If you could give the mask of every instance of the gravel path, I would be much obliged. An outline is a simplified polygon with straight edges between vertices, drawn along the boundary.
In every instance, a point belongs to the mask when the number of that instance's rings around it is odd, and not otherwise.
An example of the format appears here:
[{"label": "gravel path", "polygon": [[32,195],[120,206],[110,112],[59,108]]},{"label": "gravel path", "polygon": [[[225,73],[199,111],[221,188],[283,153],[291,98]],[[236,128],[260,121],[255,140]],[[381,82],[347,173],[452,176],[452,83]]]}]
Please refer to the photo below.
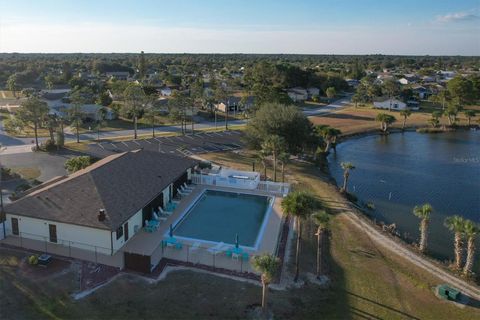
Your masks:
[{"label": "gravel path", "polygon": [[349,221],[363,231],[377,244],[389,250],[414,264],[416,266],[423,269],[447,283],[459,289],[467,295],[480,301],[480,288],[465,281],[451,274],[423,257],[404,245],[399,243],[383,233],[376,228],[365,218],[361,217],[362,213],[359,212],[348,203],[343,203],[344,209],[343,213]]}]

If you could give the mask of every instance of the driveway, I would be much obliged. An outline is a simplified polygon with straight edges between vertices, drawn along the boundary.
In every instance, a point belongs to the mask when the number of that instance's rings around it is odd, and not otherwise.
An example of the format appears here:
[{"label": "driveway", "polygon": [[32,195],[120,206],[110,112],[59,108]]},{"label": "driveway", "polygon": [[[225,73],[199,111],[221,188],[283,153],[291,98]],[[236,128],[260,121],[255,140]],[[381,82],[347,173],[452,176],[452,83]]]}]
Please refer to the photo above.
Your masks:
[{"label": "driveway", "polygon": [[62,152],[57,154],[40,152],[27,152],[29,153],[9,154],[0,154],[0,162],[2,166],[7,168],[14,167],[37,168],[39,169],[41,173],[37,180],[44,182],[53,178],[53,177],[65,175],[67,172],[64,168],[64,164],[66,160],[76,155],[76,154],[69,152]]}]

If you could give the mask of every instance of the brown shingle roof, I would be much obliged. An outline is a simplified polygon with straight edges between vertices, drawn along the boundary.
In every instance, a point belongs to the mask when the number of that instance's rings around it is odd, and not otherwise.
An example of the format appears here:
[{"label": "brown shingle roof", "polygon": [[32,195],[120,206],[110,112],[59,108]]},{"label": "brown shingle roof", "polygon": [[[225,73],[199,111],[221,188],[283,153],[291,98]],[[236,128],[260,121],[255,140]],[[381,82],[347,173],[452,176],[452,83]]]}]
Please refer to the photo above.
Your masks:
[{"label": "brown shingle roof", "polygon": [[[122,153],[110,156],[99,161],[85,169],[78,171],[64,179],[40,188],[13,202],[5,207],[5,213],[92,227],[111,230],[115,230],[124,222],[154,199],[161,191],[183,174],[189,168],[194,166],[198,161],[190,158],[183,158],[142,150]],[[105,209],[107,218],[103,221],[99,221],[97,216],[100,209]]]}]

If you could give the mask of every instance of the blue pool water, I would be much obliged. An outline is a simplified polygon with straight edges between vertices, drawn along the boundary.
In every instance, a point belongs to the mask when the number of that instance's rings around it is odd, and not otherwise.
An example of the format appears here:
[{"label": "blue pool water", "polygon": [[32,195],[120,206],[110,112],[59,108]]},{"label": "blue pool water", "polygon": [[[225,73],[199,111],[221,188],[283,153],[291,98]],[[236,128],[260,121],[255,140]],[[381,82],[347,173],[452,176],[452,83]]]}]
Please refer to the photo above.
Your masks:
[{"label": "blue pool water", "polygon": [[227,192],[210,190],[206,190],[192,207],[176,225],[173,232],[175,236],[225,243],[234,244],[236,233],[239,237],[239,243],[243,246],[254,247],[270,203],[270,197],[264,196]]}]

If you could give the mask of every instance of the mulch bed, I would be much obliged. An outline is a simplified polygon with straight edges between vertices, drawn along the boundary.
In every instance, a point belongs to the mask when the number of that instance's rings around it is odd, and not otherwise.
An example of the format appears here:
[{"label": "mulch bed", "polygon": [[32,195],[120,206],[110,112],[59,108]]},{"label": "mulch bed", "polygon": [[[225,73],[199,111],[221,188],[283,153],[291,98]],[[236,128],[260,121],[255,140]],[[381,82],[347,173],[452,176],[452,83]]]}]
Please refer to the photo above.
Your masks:
[{"label": "mulch bed", "polygon": [[91,262],[82,261],[81,273],[80,284],[80,290],[82,291],[91,289],[105,283],[120,272],[118,268],[95,263]]},{"label": "mulch bed", "polygon": [[200,264],[196,264],[189,262],[175,260],[166,258],[162,258],[158,265],[154,269],[150,274],[143,274],[141,275],[156,279],[163,271],[167,266],[178,266],[189,267],[225,275],[238,277],[256,281],[260,281],[260,276],[253,273],[247,272],[240,272],[222,268],[214,268],[216,267]]},{"label": "mulch bed", "polygon": [[[280,260],[282,267],[284,262],[286,249],[288,238],[290,226],[290,218],[291,217],[287,216],[284,221],[283,225],[282,226],[278,249],[277,252],[277,256]],[[275,282],[279,282],[281,278],[281,274],[284,268],[280,268],[278,275]]]},{"label": "mulch bed", "polygon": [[19,266],[19,270],[22,275],[32,278],[43,278],[48,277],[61,272],[65,270],[70,268],[71,264],[71,261],[55,258],[53,256],[51,262],[47,266],[35,265],[30,265],[28,262],[28,256],[22,260]]}]

